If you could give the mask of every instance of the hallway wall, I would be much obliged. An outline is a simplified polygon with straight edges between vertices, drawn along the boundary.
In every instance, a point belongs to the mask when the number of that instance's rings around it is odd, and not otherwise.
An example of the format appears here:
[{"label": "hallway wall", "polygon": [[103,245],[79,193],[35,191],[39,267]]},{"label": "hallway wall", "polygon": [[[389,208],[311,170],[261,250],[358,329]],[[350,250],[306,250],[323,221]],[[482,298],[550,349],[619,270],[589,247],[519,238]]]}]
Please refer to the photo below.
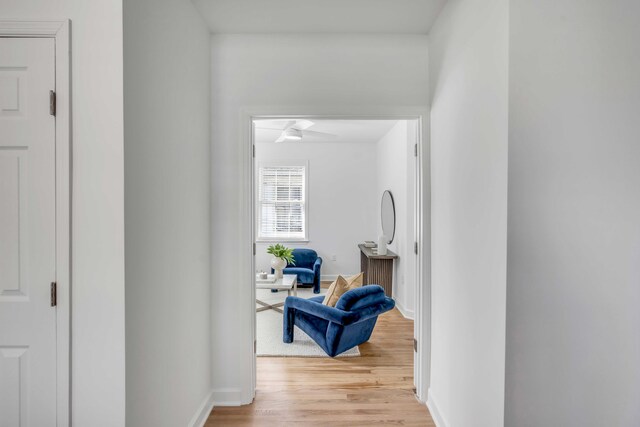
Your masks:
[{"label": "hallway wall", "polygon": [[257,110],[265,114],[373,114],[392,111],[404,112],[408,108],[425,109],[428,101],[428,72],[426,36],[322,35],[214,35],[212,39],[212,177],[214,206],[212,216],[214,243],[212,258],[213,272],[213,302],[214,384],[216,401],[225,404],[249,403],[252,398],[251,391],[244,388],[251,376],[251,319],[246,307],[251,304],[249,283],[238,283],[236,272],[245,266],[246,255],[238,240],[241,228],[240,158],[242,138],[241,115],[243,111]]},{"label": "hallway wall", "polygon": [[512,0],[510,37],[509,214],[505,424],[511,426],[570,425],[591,426],[640,426],[640,198],[640,77],[640,26],[640,2],[624,0]]},{"label": "hallway wall", "polygon": [[508,74],[508,0],[452,0],[447,3],[429,35],[431,93],[432,261],[432,377],[428,401],[431,411],[439,426],[466,426],[493,427],[503,425],[506,280]]},{"label": "hallway wall", "polygon": [[377,237],[382,235],[382,228],[380,214],[381,197],[385,190],[390,190],[394,199],[396,219],[396,227],[394,241],[387,247],[399,256],[394,265],[393,294],[398,309],[406,316],[413,319],[415,308],[415,284],[416,254],[414,253],[415,231],[414,223],[415,211],[416,158],[414,156],[414,148],[417,132],[417,120],[404,120],[399,122],[384,136],[377,142],[377,170],[375,178],[375,232],[372,240],[377,241]]},{"label": "hallway wall", "polygon": [[211,379],[210,272],[210,90],[210,39],[208,30],[189,0],[125,0],[124,5],[125,153],[126,299],[126,361],[127,365],[126,424],[131,427],[190,426],[210,403]]}]

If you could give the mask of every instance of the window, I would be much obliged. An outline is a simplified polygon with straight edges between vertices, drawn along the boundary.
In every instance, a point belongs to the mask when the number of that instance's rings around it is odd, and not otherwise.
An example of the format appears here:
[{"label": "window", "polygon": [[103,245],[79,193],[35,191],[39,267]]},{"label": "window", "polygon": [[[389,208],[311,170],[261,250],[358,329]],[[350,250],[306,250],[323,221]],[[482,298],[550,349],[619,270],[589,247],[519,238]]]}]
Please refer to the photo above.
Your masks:
[{"label": "window", "polygon": [[306,165],[261,164],[258,169],[258,236],[258,240],[299,241],[307,240],[306,207],[306,183],[307,179],[306,172]]}]

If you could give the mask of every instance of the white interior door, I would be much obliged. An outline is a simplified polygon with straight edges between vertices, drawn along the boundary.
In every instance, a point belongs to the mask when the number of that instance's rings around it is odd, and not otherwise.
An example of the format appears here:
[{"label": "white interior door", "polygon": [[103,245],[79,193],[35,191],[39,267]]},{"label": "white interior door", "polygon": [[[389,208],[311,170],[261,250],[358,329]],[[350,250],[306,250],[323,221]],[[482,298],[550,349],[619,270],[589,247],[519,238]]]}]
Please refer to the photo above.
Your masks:
[{"label": "white interior door", "polygon": [[55,89],[55,51],[54,38],[0,38],[0,427],[29,426],[56,426],[56,308],[51,306],[50,287],[56,276],[55,227],[55,119],[49,112],[49,91]]}]

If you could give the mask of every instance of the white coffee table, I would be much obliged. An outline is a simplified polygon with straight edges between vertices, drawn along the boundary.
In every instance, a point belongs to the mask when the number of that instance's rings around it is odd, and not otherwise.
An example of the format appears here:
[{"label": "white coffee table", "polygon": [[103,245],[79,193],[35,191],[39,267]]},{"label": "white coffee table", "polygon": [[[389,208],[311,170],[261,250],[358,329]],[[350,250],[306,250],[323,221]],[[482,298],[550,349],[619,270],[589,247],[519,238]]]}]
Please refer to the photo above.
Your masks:
[{"label": "white coffee table", "polygon": [[[256,282],[256,289],[268,289],[287,290],[289,296],[297,296],[297,275],[284,274],[282,279],[278,279],[274,282],[271,283],[267,282]],[[256,312],[272,309],[283,314],[283,310],[279,308],[283,306],[285,302],[279,302],[274,304],[270,304],[256,299],[256,303],[257,303],[263,306],[258,308],[257,307]]]}]

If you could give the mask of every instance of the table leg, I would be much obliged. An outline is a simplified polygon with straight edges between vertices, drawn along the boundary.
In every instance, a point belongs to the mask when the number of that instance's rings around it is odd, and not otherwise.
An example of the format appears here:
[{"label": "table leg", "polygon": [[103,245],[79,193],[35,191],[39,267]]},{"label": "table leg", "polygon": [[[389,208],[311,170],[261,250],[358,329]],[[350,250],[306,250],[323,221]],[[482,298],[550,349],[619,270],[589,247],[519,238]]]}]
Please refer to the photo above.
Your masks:
[{"label": "table leg", "polygon": [[256,308],[256,312],[259,312],[267,310],[271,308],[271,305],[257,299],[256,298],[256,303],[262,305],[262,307],[260,307]]},{"label": "table leg", "polygon": [[257,299],[256,298],[256,303],[257,303],[263,306],[261,307],[256,308],[256,313],[267,310],[272,309],[277,312],[282,313],[283,313],[283,309],[278,308],[283,306],[285,302],[280,302],[273,304],[269,304],[264,302]]},{"label": "table leg", "polygon": [[[259,312],[271,309],[282,314],[283,314],[283,310],[280,307],[284,306],[284,302],[281,302],[273,304],[269,304],[260,300],[256,299],[256,303],[263,307],[256,308],[256,312]],[[287,290],[289,296],[297,296],[297,279],[293,281],[293,287]]]}]

